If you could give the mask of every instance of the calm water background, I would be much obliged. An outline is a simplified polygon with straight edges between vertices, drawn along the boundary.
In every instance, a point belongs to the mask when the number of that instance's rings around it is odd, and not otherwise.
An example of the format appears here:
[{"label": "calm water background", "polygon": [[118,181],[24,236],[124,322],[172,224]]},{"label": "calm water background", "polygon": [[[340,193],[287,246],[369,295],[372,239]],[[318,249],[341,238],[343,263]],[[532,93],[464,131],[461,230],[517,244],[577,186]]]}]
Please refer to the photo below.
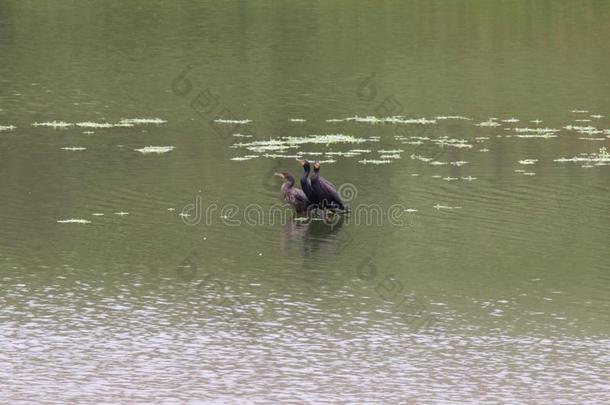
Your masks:
[{"label": "calm water background", "polygon": [[[0,126],[16,126],[0,132],[0,402],[176,402],[182,400],[229,402],[459,402],[469,400],[497,402],[609,403],[610,399],[610,267],[608,197],[610,167],[553,161],[610,147],[608,137],[592,140],[562,128],[584,118],[601,130],[610,128],[610,4],[603,1],[561,2],[433,2],[175,2],[148,1],[34,2],[4,0],[0,6]],[[351,204],[401,205],[415,210],[402,226],[343,223],[330,227],[321,222],[227,226],[217,212],[211,221],[188,226],[179,214],[187,204],[235,204],[242,209],[252,202],[266,208],[280,201],[279,184],[269,176],[278,169],[300,172],[293,158],[264,158],[236,162],[235,132],[254,135],[246,140],[339,133],[380,140],[360,145],[311,144],[306,151],[325,152],[352,148],[405,150],[390,165],[361,164],[362,157],[338,157],[336,163],[323,165],[323,174],[337,184],[354,183],[358,194]],[[443,121],[433,125],[402,125],[402,136],[466,138],[474,148],[421,148],[396,140],[396,125],[325,121],[353,116],[386,116],[388,99],[408,118],[463,115],[473,121]],[[31,125],[47,121],[115,123],[125,118],[158,118],[168,122],[130,127],[58,129]],[[536,127],[534,120],[559,131],[553,139],[505,137],[504,127]],[[468,161],[463,165],[432,166],[409,156],[431,152],[441,161]],[[192,101],[202,94],[215,95],[218,105],[211,113]],[[518,118],[521,123],[490,127],[474,126],[491,118]],[[176,147],[166,154],[144,154],[134,150],[150,145]],[[216,118],[253,120],[243,125],[209,124]],[[57,223],[67,219],[84,219],[92,223]],[[519,165],[522,159],[539,159],[534,165]],[[411,306],[399,304],[406,295]]]}]

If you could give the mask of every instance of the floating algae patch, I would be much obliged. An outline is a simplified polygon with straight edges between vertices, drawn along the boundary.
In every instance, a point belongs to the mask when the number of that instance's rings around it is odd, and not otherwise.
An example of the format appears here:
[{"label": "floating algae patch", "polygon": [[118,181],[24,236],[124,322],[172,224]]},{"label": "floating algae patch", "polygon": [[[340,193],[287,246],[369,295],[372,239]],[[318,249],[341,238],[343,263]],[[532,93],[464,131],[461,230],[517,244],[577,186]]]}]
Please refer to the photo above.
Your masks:
[{"label": "floating algae patch", "polygon": [[68,146],[70,147],[64,147],[60,148],[63,150],[70,151],[83,151],[87,149],[84,147]]},{"label": "floating algae patch", "polygon": [[464,165],[469,163],[468,161],[464,161],[460,160],[458,161],[448,162],[452,165],[458,167],[460,167]]},{"label": "floating algae patch", "polygon": [[481,122],[477,124],[475,124],[475,126],[484,127],[497,127],[502,125],[495,120],[498,120],[494,118],[490,118],[489,120]]},{"label": "floating algae patch", "polygon": [[175,149],[175,147],[173,146],[146,146],[146,147],[135,149],[134,150],[144,154],[150,154],[152,153],[161,154],[169,152]]},{"label": "floating algae patch", "polygon": [[64,224],[88,224],[92,222],[90,221],[85,219],[81,219],[72,218],[68,219],[58,220],[55,222],[59,223]]},{"label": "floating algae patch", "polygon": [[351,156],[358,155],[360,154],[349,153],[351,152],[333,151],[328,151],[330,152],[325,152],[324,155],[329,156]]},{"label": "floating algae patch", "polygon": [[512,129],[514,130],[513,131],[518,133],[533,134],[550,134],[554,133],[559,132],[559,129],[551,128],[538,128],[520,127],[516,127]]},{"label": "floating algae patch", "polygon": [[473,120],[470,118],[458,115],[450,115],[448,116],[439,116],[433,117],[437,120]]},{"label": "floating algae patch", "polygon": [[570,131],[575,131],[581,134],[588,135],[595,135],[604,133],[604,131],[592,126],[579,126],[569,125],[563,128]]},{"label": "floating algae patch", "polygon": [[340,134],[330,134],[328,135],[312,135],[308,137],[288,137],[289,142],[302,144],[303,143],[331,144],[338,143],[363,143],[367,141],[366,139],[353,137],[355,136]]},{"label": "floating algae patch", "polygon": [[32,124],[32,126],[37,127],[48,127],[56,129],[61,129],[70,127],[74,126],[74,124],[62,121],[52,121],[48,122],[36,122]]},{"label": "floating algae patch", "polygon": [[269,139],[271,140],[254,141],[246,143],[237,143],[230,146],[233,148],[245,148],[252,151],[257,152],[275,151],[279,151],[291,148],[296,147],[295,145],[288,145],[284,140],[278,139]]},{"label": "floating algae patch", "polygon": [[119,123],[126,124],[136,125],[141,124],[162,124],[167,123],[167,121],[159,118],[125,118],[127,119],[121,119]]},{"label": "floating algae patch", "polygon": [[385,160],[377,159],[364,159],[357,162],[364,164],[372,164],[376,165],[387,164],[392,163],[392,160],[388,160],[384,159]]},{"label": "floating algae patch", "polygon": [[559,132],[559,129],[551,128],[530,128],[526,127],[520,128],[521,127],[511,128],[516,134],[515,136],[519,138],[543,138],[541,139],[555,138],[557,137],[556,133]]},{"label": "floating algae patch", "polygon": [[214,122],[224,124],[245,124],[250,123],[253,121],[249,119],[215,119]]},{"label": "floating algae patch", "polygon": [[419,118],[407,118],[403,116],[396,116],[379,118],[374,116],[367,116],[365,117],[356,116],[340,119],[329,119],[325,122],[356,122],[360,123],[381,124],[385,123],[398,124],[434,124],[437,122],[436,119]]},{"label": "floating algae patch", "polygon": [[437,203],[437,204],[432,207],[436,209],[437,210],[449,210],[460,209],[463,207],[458,206],[454,206],[442,205]]},{"label": "floating algae patch", "polygon": [[368,141],[367,139],[354,137],[350,135],[340,134],[329,134],[325,135],[312,135],[301,137],[297,137],[291,136],[274,139],[255,141],[244,143],[237,143],[232,145],[233,148],[244,148],[255,152],[280,151],[293,148],[297,148],[305,144],[326,144],[324,145],[347,143],[363,143]]},{"label": "floating algae patch", "polygon": [[595,165],[602,166],[610,164],[610,154],[605,147],[601,147],[597,153],[583,153],[579,155],[573,157],[567,158],[562,158],[554,159],[554,162],[558,162],[563,163],[563,162],[586,163],[594,163]]},{"label": "floating algae patch", "polygon": [[229,160],[236,161],[247,161],[258,157],[258,155],[245,155],[247,156],[235,157],[234,157]]},{"label": "floating algae patch", "polygon": [[433,143],[438,145],[442,147],[447,146],[458,148],[466,148],[470,149],[474,146],[470,145],[467,140],[463,139],[459,139],[449,138],[445,136],[446,137],[442,137],[435,139],[429,140]]},{"label": "floating algae patch", "polygon": [[549,133],[544,133],[546,134],[521,134],[515,135],[516,137],[521,138],[535,138],[546,139],[555,138],[558,136],[557,135]]},{"label": "floating algae patch", "polygon": [[266,158],[280,158],[293,159],[297,159],[301,156],[299,155],[293,155],[275,154],[263,154],[262,156]]},{"label": "floating algae patch", "polygon": [[104,129],[118,127],[133,127],[133,124],[127,123],[117,123],[115,124],[107,122],[92,122],[88,121],[86,122],[79,122],[75,124],[77,126],[81,128],[91,128]]},{"label": "floating algae patch", "polygon": [[411,154],[413,155],[410,155],[410,158],[414,160],[418,160],[424,162],[428,162],[432,161],[432,158],[428,158],[420,155],[415,154]]}]

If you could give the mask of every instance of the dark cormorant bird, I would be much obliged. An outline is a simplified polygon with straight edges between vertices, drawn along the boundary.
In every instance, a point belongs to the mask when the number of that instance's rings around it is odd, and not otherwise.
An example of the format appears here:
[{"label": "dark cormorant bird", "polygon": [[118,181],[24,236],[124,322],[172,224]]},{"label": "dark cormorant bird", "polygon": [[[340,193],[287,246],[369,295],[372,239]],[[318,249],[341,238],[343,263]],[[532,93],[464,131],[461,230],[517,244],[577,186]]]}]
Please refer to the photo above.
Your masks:
[{"label": "dark cormorant bird", "polygon": [[295,209],[298,214],[306,213],[310,204],[310,202],[307,197],[303,191],[299,189],[294,187],[295,179],[290,173],[286,172],[279,173],[275,173],[275,175],[281,177],[284,181],[281,187],[281,191],[283,195],[285,201],[289,204]]},{"label": "dark cormorant bird", "polygon": [[315,197],[319,202],[320,208],[328,208],[332,210],[345,210],[345,206],[342,201],[334,185],[319,175],[320,165],[317,161],[313,164],[313,173],[310,178],[312,187]]},{"label": "dark cormorant bird", "polygon": [[306,160],[302,160],[296,159],[303,168],[303,173],[300,179],[301,188],[309,200],[312,208],[317,208],[318,204],[320,201],[316,196],[311,185],[309,177],[311,168],[310,163]]}]

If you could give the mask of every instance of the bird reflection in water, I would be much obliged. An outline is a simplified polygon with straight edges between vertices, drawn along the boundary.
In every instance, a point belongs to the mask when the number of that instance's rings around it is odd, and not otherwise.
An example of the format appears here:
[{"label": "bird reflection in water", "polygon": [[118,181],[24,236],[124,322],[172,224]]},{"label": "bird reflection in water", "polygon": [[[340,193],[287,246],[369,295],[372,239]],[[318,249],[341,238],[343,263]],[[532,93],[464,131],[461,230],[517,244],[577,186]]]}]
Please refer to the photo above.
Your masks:
[{"label": "bird reflection in water", "polygon": [[346,218],[342,216],[336,216],[330,221],[323,221],[319,219],[309,218],[302,220],[291,220],[286,223],[283,236],[281,249],[283,254],[287,254],[295,247],[302,249],[304,260],[311,257],[334,256],[339,255],[352,238],[347,229],[343,227]]}]

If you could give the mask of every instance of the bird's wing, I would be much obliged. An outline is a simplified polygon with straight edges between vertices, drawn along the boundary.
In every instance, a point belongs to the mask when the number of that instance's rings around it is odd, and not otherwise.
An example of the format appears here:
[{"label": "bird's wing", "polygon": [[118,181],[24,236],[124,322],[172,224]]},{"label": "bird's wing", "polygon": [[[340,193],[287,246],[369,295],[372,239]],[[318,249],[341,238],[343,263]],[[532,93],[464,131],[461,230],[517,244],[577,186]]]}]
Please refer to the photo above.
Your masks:
[{"label": "bird's wing", "polygon": [[326,180],[322,178],[320,178],[320,185],[323,191],[335,201],[341,205],[343,205],[343,203],[340,196],[335,187],[331,183]]},{"label": "bird's wing", "polygon": [[295,200],[296,201],[299,203],[306,205],[308,205],[310,201],[309,200],[306,195],[302,190],[296,189],[292,189],[294,190],[294,194]]},{"label": "bird's wing", "polygon": [[334,189],[336,189],[335,185],[326,179],[320,176],[320,182],[322,183],[326,183],[326,184]]},{"label": "bird's wing", "polygon": [[301,205],[299,204],[308,205],[309,201],[305,194],[302,190],[295,188],[291,188],[285,192],[285,200],[289,203],[293,205]]}]

